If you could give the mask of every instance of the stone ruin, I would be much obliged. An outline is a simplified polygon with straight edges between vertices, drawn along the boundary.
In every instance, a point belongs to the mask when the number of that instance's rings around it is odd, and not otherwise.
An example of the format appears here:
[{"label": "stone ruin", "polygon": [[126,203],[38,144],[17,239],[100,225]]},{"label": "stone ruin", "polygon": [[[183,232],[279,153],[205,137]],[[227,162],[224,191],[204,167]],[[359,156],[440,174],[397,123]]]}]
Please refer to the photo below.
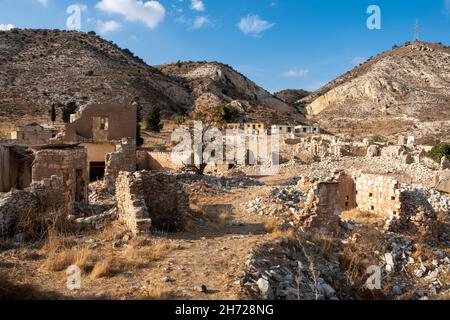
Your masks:
[{"label": "stone ruin", "polygon": [[121,143],[116,146],[116,152],[111,153],[106,155],[106,164],[104,182],[106,188],[113,194],[115,189],[116,183],[116,179],[121,171],[132,172],[136,171],[137,164],[136,155],[136,144],[135,139],[127,138],[123,138]]},{"label": "stone ruin", "polygon": [[189,211],[189,201],[186,193],[178,182],[178,175],[142,171],[133,173],[125,172],[121,172],[118,177],[116,183],[116,197],[119,214],[119,218],[134,234],[147,233],[150,231],[150,227],[164,231],[169,231],[180,230],[183,225],[183,219]]},{"label": "stone ruin", "polygon": [[0,194],[0,238],[10,237],[17,233],[16,222],[21,215],[32,214],[47,214],[53,211],[57,211],[63,214],[72,209],[70,200],[71,196],[65,187],[63,179],[55,175],[38,182],[33,182],[29,187],[24,190],[13,190],[7,193]]},{"label": "stone ruin", "polygon": [[385,176],[370,175],[362,175],[356,179],[355,192],[356,190],[356,206],[359,210],[390,218],[396,217],[400,214],[401,206],[401,194],[399,182],[391,177]]}]

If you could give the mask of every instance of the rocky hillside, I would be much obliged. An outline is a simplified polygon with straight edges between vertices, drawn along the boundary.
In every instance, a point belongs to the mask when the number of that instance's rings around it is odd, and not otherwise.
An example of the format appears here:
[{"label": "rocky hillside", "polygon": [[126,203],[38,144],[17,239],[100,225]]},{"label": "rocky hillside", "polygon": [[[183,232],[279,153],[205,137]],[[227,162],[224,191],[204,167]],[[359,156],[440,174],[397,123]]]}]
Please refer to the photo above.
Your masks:
[{"label": "rocky hillside", "polygon": [[94,102],[109,102],[130,103],[134,97],[139,97],[144,106],[155,102],[166,112],[181,112],[190,108],[191,98],[189,90],[163,75],[156,69],[147,65],[128,50],[122,50],[113,43],[104,40],[92,33],[70,32],[43,30],[14,30],[0,33],[0,87],[2,93],[0,97],[0,117],[14,118],[47,116],[51,102],[59,102],[64,104],[70,101],[75,101],[79,104]]},{"label": "rocky hillside", "polygon": [[413,134],[424,140],[437,136],[443,138],[450,136],[450,48],[440,44],[417,42],[413,42],[400,47],[396,47],[371,59],[321,88],[316,92],[300,101],[301,104],[307,104],[308,113],[310,117],[318,119],[323,127],[334,133],[346,133],[358,136],[376,135]]},{"label": "rocky hillside", "polygon": [[271,94],[229,66],[218,62],[180,62],[176,63],[162,65],[157,67],[161,72],[191,91],[195,108],[206,108],[220,104],[230,104],[238,108],[238,109],[247,121],[259,121],[267,123],[280,122],[296,122],[304,120],[303,116],[292,106],[284,102]]},{"label": "rocky hillside", "polygon": [[48,122],[48,113],[52,102],[67,103],[74,100],[78,105],[89,103],[130,103],[137,97],[144,109],[153,104],[161,108],[163,116],[170,116],[174,114],[186,114],[196,107],[213,106],[219,103],[232,103],[240,110],[243,118],[249,120],[273,121],[272,117],[282,120],[301,117],[293,108],[275,97],[229,67],[218,63],[180,63],[156,67],[151,67],[127,49],[122,49],[112,42],[104,40],[94,33],[72,32],[52,30],[13,30],[0,33],[0,118],[3,125],[0,125],[0,133],[11,129],[8,125],[38,120]]},{"label": "rocky hillside", "polygon": [[290,105],[295,105],[295,103],[302,99],[306,98],[307,96],[311,94],[312,93],[302,89],[287,89],[274,93],[274,96],[281,100]]}]

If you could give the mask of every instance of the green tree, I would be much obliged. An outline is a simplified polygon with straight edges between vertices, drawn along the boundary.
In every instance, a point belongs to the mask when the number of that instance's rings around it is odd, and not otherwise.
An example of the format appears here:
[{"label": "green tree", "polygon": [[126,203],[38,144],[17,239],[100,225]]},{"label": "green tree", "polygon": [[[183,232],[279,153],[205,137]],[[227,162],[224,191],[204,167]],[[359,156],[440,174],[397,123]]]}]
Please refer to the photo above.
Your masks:
[{"label": "green tree", "polygon": [[55,103],[52,103],[50,111],[50,118],[52,123],[54,123],[56,120],[56,108]]},{"label": "green tree", "polygon": [[440,164],[441,159],[445,156],[450,160],[450,144],[448,143],[439,143],[439,144],[433,147],[428,153],[428,157],[429,157]]},{"label": "green tree", "polygon": [[141,131],[141,123],[143,119],[142,114],[142,107],[137,97],[135,100],[134,104],[135,104],[137,108],[136,119],[136,145],[139,147],[143,145],[144,143],[144,139],[142,138]]},{"label": "green tree", "polygon": [[237,108],[233,106],[221,105],[217,105],[214,109],[214,116],[219,118],[220,120],[228,123],[229,122],[233,120],[239,113],[238,109]]},{"label": "green tree", "polygon": [[68,103],[62,108],[62,121],[65,123],[69,123],[70,121],[70,115],[76,112],[77,106],[75,102],[73,101],[72,101]]},{"label": "green tree", "polygon": [[149,130],[155,132],[160,132],[163,127],[160,116],[160,111],[159,107],[155,106],[151,106],[148,112],[147,116],[145,120],[147,130]]}]

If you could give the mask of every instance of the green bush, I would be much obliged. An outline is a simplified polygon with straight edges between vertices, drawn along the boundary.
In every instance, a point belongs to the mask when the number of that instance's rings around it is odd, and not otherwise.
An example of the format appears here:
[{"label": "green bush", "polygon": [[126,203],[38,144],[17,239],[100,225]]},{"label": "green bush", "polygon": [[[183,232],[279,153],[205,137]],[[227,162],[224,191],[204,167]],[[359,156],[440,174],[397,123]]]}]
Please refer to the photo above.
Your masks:
[{"label": "green bush", "polygon": [[450,144],[448,143],[439,143],[439,144],[433,147],[428,153],[428,157],[439,163],[440,163],[441,159],[445,156],[450,160]]},{"label": "green bush", "polygon": [[214,109],[214,114],[219,117],[222,121],[229,122],[233,120],[239,113],[239,112],[237,108],[233,106],[221,105],[217,105]]}]

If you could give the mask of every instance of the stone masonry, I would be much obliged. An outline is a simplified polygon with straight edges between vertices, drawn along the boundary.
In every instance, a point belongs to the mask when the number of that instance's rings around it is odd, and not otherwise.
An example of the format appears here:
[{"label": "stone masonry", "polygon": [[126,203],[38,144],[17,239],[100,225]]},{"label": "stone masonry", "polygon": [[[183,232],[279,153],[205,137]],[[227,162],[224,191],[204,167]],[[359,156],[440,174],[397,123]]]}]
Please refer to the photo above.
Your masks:
[{"label": "stone masonry", "polygon": [[87,203],[88,199],[88,190],[87,159],[87,152],[85,148],[77,147],[70,147],[72,148],[50,149],[46,149],[35,152],[35,160],[32,169],[32,181],[35,182],[50,178],[55,175],[61,178],[66,190],[69,192],[68,207],[73,207],[74,202],[80,202]]},{"label": "stone masonry", "polygon": [[16,230],[15,225],[19,216],[23,214],[40,214],[44,215],[56,210],[62,214],[70,213],[69,202],[70,195],[63,182],[62,178],[53,175],[51,178],[37,182],[33,182],[25,191],[13,190],[7,193],[0,194],[0,238],[13,236]]},{"label": "stone masonry", "polygon": [[178,182],[177,175],[143,171],[133,173],[125,172],[121,172],[118,177],[116,183],[116,196],[118,207],[120,220],[124,222],[132,232],[137,234],[150,232],[150,226],[156,229],[164,231],[171,231],[181,229],[184,215],[189,211],[188,198]]},{"label": "stone masonry", "polygon": [[391,177],[385,176],[372,175],[366,174],[368,175],[362,175],[356,179],[356,203],[359,210],[385,216],[388,218],[398,217],[400,215],[401,205],[401,194],[399,182]]},{"label": "stone masonry", "polygon": [[121,171],[132,172],[136,171],[137,164],[136,159],[136,144],[135,139],[129,138],[123,138],[120,144],[118,144],[116,148],[116,152],[107,154],[106,159],[105,178],[104,180],[105,186],[112,194],[114,192],[116,184],[116,179]]}]

